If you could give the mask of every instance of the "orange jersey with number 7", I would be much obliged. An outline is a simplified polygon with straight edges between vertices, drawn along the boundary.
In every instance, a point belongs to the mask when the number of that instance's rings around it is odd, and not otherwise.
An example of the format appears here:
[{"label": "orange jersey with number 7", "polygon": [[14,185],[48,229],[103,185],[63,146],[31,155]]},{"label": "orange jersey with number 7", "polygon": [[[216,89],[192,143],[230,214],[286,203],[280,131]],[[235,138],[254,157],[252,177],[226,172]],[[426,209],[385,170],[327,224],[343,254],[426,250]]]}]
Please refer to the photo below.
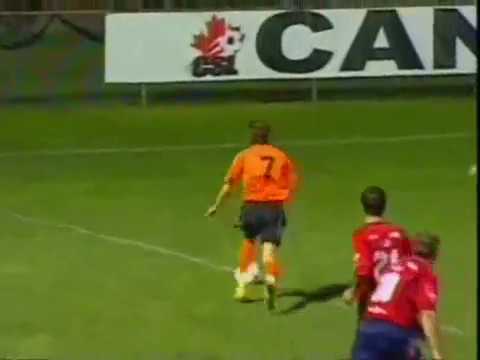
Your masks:
[{"label": "orange jersey with number 7", "polygon": [[236,155],[225,179],[226,182],[235,185],[242,183],[244,193],[243,197],[245,202],[285,202],[290,200],[296,188],[298,180],[297,174],[292,161],[283,151],[269,144],[264,144],[260,145],[254,145]]}]

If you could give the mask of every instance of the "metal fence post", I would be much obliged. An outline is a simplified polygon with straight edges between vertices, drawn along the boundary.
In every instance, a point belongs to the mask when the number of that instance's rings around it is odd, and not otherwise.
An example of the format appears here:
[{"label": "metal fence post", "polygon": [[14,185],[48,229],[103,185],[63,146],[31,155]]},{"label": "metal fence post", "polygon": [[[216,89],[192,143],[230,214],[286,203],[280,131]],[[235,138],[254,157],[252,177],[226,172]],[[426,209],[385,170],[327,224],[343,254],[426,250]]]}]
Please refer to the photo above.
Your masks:
[{"label": "metal fence post", "polygon": [[311,80],[311,101],[313,102],[317,102],[318,98],[318,85],[316,77]]},{"label": "metal fence post", "polygon": [[142,107],[146,107],[148,104],[148,92],[147,85],[144,83],[143,82],[140,86],[141,94],[141,101]]},{"label": "metal fence post", "polygon": [[163,0],[163,6],[164,10],[172,10],[173,8],[173,4],[172,0]]},{"label": "metal fence post", "polygon": [[115,9],[115,1],[113,0],[108,0],[107,5],[107,10],[113,12]]},{"label": "metal fence post", "polygon": [[290,0],[282,0],[281,3],[281,8],[288,9],[290,9],[292,6],[292,4]]},{"label": "metal fence post", "polygon": [[[318,99],[318,85],[317,80],[316,78],[312,78],[311,81],[311,100],[312,102],[316,102]],[[305,12],[306,20],[307,24],[310,23],[311,19],[311,15],[307,12]],[[305,10],[306,9],[302,10],[305,11]]]}]

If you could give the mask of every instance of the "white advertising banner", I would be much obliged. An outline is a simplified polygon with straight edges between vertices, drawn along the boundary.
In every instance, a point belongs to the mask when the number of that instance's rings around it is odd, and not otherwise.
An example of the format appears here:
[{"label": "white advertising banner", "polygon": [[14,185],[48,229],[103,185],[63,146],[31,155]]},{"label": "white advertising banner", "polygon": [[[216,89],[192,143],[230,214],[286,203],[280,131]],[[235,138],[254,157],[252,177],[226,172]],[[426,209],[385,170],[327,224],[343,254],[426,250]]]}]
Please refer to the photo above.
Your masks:
[{"label": "white advertising banner", "polygon": [[383,9],[351,9],[296,11],[237,11],[225,12],[112,14],[106,17],[106,59],[105,80],[110,83],[150,83],[272,79],[363,77],[418,75],[472,74],[477,72],[477,37],[476,10],[474,6],[455,7],[418,7]]}]

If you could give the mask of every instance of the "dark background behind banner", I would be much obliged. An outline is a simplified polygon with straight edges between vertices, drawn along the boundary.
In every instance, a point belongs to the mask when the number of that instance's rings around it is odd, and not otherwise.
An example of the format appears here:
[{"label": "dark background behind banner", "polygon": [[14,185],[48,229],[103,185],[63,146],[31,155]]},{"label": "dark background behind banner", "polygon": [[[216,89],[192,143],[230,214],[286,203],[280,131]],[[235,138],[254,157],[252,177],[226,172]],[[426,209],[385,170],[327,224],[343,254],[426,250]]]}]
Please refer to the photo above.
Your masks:
[{"label": "dark background behind banner", "polygon": [[447,5],[470,5],[474,4],[474,0],[4,0],[0,2],[0,10],[18,11],[19,10],[30,11],[73,10],[92,10],[137,11],[141,10],[174,9],[184,10],[193,9],[222,9],[271,8],[347,8],[370,7],[403,6],[424,6]]},{"label": "dark background behind banner", "polygon": [[[27,102],[59,104],[75,100],[100,102],[115,101],[136,103],[139,99],[139,86],[104,85],[104,25],[105,13],[111,11],[136,11],[160,9],[218,9],[247,8],[303,8],[368,7],[427,5],[471,5],[473,1],[418,0],[414,1],[362,0],[301,0],[251,1],[215,0],[133,0],[111,1],[0,0],[0,103],[22,103]],[[294,81],[238,82],[232,83],[210,84],[156,85],[148,87],[150,100],[170,102],[221,100],[248,100],[271,101],[308,99],[312,92],[312,80]],[[375,96],[416,96],[420,93],[430,95],[464,95],[473,93],[475,76],[456,76],[453,77],[425,78],[318,80],[318,99]]]}]

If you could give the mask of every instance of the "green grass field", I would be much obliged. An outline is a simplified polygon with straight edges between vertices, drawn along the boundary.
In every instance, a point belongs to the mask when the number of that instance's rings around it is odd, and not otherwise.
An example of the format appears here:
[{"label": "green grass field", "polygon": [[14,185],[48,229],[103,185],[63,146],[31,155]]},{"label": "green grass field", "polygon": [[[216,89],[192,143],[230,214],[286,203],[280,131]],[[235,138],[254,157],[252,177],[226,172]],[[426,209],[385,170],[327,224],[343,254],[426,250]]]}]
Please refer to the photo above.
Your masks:
[{"label": "green grass field", "polygon": [[[287,272],[282,286],[314,292],[351,280],[351,233],[362,221],[358,193],[369,183],[384,186],[390,194],[389,216],[413,232],[426,229],[439,233],[445,242],[439,265],[443,291],[441,314],[448,359],[472,360],[476,353],[476,287],[477,281],[476,216],[476,177],[467,176],[468,169],[476,160],[475,103],[473,99],[429,99],[413,101],[302,103],[267,105],[239,104],[137,109],[129,107],[63,108],[2,107],[0,115],[0,357],[43,357],[51,359],[313,359],[338,360],[346,357],[354,334],[355,311],[341,307],[338,299],[311,298],[300,310],[270,315],[262,303],[238,304],[232,300],[234,282],[231,273],[166,252],[170,250],[220,266],[235,267],[242,235],[232,227],[240,202],[233,198],[212,221],[202,216],[211,202],[234,155],[247,141],[246,124],[249,119],[267,119],[273,124],[276,140],[295,156],[303,171],[303,184],[297,201],[289,212],[290,224],[281,253]],[[302,298],[284,297],[279,300],[280,312],[294,306]],[[78,228],[54,226],[46,222],[74,225]],[[212,144],[241,144],[215,148]]]}]

